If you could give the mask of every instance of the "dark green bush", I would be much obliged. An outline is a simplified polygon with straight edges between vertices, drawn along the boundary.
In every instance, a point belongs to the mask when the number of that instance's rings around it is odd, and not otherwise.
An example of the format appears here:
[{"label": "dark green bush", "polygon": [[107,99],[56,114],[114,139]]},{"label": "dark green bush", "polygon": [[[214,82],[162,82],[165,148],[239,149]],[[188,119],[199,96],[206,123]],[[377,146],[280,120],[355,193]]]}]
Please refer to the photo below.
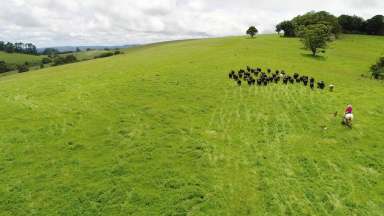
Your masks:
[{"label": "dark green bush", "polygon": [[43,58],[41,62],[43,63],[41,64],[48,64],[52,62],[51,58],[44,57],[46,58]]},{"label": "dark green bush", "polygon": [[382,57],[380,57],[376,64],[372,65],[370,69],[371,74],[373,78],[378,79],[384,79],[384,56]]},{"label": "dark green bush", "polygon": [[23,65],[19,65],[17,66],[17,70],[19,73],[28,72],[29,70],[28,66],[25,64]]},{"label": "dark green bush", "polygon": [[103,53],[99,55],[95,56],[95,60],[97,58],[103,58],[112,56],[115,54],[112,52],[107,52]]},{"label": "dark green bush", "polygon": [[10,71],[11,69],[4,61],[0,61],[0,73],[4,73]]}]

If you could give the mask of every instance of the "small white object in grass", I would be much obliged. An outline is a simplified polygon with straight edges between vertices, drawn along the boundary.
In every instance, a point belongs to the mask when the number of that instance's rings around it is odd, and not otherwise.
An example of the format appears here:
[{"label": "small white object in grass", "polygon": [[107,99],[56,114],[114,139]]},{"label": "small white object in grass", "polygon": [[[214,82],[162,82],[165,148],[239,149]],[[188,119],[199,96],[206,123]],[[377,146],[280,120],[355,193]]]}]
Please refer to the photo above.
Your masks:
[{"label": "small white object in grass", "polygon": [[333,89],[334,91],[335,85],[331,84],[330,86],[329,84],[329,88],[332,93]]}]

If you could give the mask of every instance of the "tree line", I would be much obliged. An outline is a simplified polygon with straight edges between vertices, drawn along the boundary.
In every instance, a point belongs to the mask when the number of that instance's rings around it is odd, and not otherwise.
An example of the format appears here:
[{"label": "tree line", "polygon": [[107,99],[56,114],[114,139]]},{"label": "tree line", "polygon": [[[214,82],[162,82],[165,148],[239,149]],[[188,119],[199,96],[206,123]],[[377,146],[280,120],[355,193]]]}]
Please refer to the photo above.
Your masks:
[{"label": "tree line", "polygon": [[21,53],[25,54],[38,55],[38,53],[37,49],[35,45],[31,43],[25,43],[19,42],[15,43],[0,41],[0,51],[3,51],[9,53]]},{"label": "tree line", "polygon": [[282,22],[276,25],[276,33],[277,31],[280,35],[281,31],[285,37],[295,37],[300,36],[300,32],[306,27],[310,25],[318,24],[322,24],[326,26],[331,34],[336,37],[341,33],[350,34],[357,34],[380,35],[384,35],[384,15],[376,15],[369,19],[365,20],[361,17],[354,15],[341,15],[337,17],[325,11],[321,11],[317,12],[312,11],[305,14],[297,16],[291,20],[282,21]]}]

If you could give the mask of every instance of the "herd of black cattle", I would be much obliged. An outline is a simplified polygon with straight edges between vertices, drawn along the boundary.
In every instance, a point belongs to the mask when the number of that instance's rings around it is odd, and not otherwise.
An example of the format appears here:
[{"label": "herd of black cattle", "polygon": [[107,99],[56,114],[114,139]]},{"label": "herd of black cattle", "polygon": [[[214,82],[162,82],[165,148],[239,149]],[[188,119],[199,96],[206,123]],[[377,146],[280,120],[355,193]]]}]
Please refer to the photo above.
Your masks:
[{"label": "herd of black cattle", "polygon": [[[288,84],[301,83],[305,86],[309,85],[311,89],[315,89],[315,79],[312,77],[310,77],[296,73],[292,75],[286,74],[284,70],[272,72],[272,69],[267,69],[267,72],[263,72],[261,68],[257,68],[255,69],[248,66],[246,70],[241,69],[236,73],[233,69],[229,74],[229,78],[237,83],[238,86],[241,86],[244,81],[250,86],[255,85],[262,86],[266,86],[271,83],[279,83],[281,80],[283,84]],[[318,89],[324,89],[325,85],[324,81],[319,80],[316,84]]]}]

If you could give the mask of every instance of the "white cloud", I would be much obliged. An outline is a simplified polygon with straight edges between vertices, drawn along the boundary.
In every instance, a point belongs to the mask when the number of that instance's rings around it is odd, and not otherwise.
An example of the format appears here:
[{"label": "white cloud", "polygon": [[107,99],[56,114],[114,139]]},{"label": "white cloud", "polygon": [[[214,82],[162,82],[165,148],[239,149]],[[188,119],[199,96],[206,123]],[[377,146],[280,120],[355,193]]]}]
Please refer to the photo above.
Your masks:
[{"label": "white cloud", "polygon": [[264,33],[272,32],[276,23],[285,20],[312,10],[326,10],[337,15],[344,13],[355,14],[368,18],[374,15],[382,13],[384,6],[384,1],[374,0],[326,0],[318,1],[298,0],[292,1],[268,0],[132,0],[48,0],[1,0],[2,10],[0,17],[0,40],[33,42],[39,46],[73,45],[121,44],[142,43],[187,38],[233,35],[243,34],[248,25],[255,25]]}]

